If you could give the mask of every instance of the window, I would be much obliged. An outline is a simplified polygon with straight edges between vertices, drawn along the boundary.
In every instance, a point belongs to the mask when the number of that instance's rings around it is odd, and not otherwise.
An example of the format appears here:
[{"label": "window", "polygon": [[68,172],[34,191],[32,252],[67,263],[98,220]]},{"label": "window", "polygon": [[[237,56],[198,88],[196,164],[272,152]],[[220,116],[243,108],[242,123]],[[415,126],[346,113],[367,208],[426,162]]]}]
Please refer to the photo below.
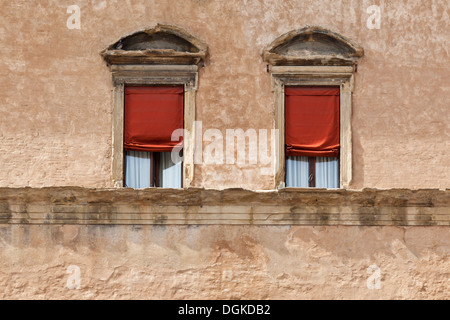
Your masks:
[{"label": "window", "polygon": [[174,162],[171,158],[171,152],[164,152],[160,153],[154,152],[130,151],[126,151],[125,166],[125,187],[139,189],[152,187],[173,188],[182,188],[182,161],[180,160]]},{"label": "window", "polygon": [[[136,188],[158,187],[171,188],[186,188],[190,187],[194,174],[195,118],[195,98],[198,85],[198,69],[204,64],[208,54],[208,47],[201,41],[180,28],[166,25],[157,25],[156,27],[133,33],[112,44],[101,53],[111,70],[113,83],[112,131],[112,151],[111,176],[113,185],[118,188],[126,186]],[[176,129],[184,129],[179,150],[182,161],[171,152],[180,141],[171,141],[171,134]]]},{"label": "window", "polygon": [[293,187],[348,188],[352,179],[352,131],[351,127],[352,105],[355,66],[358,60],[364,55],[364,51],[360,46],[338,34],[322,28],[321,27],[307,27],[289,32],[279,37],[263,50],[263,58],[270,66],[274,96],[275,129],[279,131],[277,158],[274,175],[274,187]]},{"label": "window", "polygon": [[182,161],[179,155],[182,150],[182,142],[172,138],[172,134],[178,130],[183,128],[184,90],[182,86],[167,87],[156,86],[152,87],[125,87],[124,138],[125,162],[125,187],[138,188],[158,187],[169,188],[182,188]]},{"label": "window", "polygon": [[340,147],[339,128],[339,101],[340,91],[338,87],[285,87],[285,133],[286,155],[286,187],[298,187],[339,188],[339,151]]}]

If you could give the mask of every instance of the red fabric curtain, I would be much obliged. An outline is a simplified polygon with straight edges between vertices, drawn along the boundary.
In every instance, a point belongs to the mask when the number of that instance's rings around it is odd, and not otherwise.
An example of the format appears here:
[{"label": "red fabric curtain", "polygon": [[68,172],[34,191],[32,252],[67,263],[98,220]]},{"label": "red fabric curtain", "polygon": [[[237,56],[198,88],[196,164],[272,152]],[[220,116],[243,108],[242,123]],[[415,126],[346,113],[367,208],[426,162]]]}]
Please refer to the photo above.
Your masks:
[{"label": "red fabric curtain", "polygon": [[285,92],[285,132],[286,152],[287,156],[337,157],[339,153],[340,143],[339,122],[340,88],[326,87],[286,87]]},{"label": "red fabric curtain", "polygon": [[176,87],[125,87],[124,133],[124,149],[128,150],[154,152],[170,152],[181,141],[171,141],[171,137],[174,130],[183,128],[184,89],[181,85]]}]

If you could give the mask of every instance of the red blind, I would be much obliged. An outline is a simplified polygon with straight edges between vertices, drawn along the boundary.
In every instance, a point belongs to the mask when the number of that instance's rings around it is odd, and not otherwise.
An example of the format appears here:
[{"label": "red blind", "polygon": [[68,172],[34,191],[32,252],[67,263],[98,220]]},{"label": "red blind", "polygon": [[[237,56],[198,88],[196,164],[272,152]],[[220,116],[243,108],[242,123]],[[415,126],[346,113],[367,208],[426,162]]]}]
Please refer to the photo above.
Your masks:
[{"label": "red blind", "polygon": [[286,87],[285,94],[285,130],[286,152],[287,156],[338,157],[340,145],[339,132],[339,99],[340,93],[339,88],[323,87]]},{"label": "red blind", "polygon": [[171,141],[171,137],[174,130],[183,128],[184,87],[125,87],[124,133],[124,149],[129,150],[153,152],[170,152],[180,141]]}]

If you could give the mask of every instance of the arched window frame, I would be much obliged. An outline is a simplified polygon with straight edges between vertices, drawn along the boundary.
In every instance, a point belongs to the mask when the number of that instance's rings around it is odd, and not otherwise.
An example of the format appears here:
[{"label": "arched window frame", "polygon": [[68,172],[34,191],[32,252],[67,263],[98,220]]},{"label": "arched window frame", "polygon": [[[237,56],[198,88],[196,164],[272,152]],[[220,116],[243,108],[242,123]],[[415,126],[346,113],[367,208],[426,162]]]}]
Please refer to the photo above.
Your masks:
[{"label": "arched window frame", "polygon": [[[163,25],[158,25],[154,28],[136,32],[124,37],[101,52],[111,71],[113,86],[112,141],[111,179],[114,187],[119,188],[124,187],[124,152],[123,148],[124,134],[124,86],[184,85],[184,130],[190,133],[184,137],[183,159],[183,188],[190,188],[194,175],[195,122],[196,98],[196,93],[198,89],[198,70],[205,63],[208,53],[208,46],[178,27]],[[151,37],[157,34],[159,38],[166,36],[170,39],[167,44],[172,48],[160,48],[160,44],[150,42],[133,44],[133,39],[146,34]],[[180,48],[178,42],[187,43],[193,50],[187,51]],[[124,50],[123,45],[130,44],[137,49]]]},{"label": "arched window frame", "polygon": [[[281,36],[264,49],[263,58],[270,65],[272,91],[274,95],[274,127],[279,130],[279,135],[276,165],[274,175],[274,184],[277,189],[285,187],[286,166],[285,149],[285,86],[340,86],[340,142],[341,146],[340,153],[339,182],[340,188],[348,188],[352,180],[352,128],[351,124],[352,112],[352,95],[354,88],[354,76],[357,61],[363,56],[364,52],[360,46],[337,34],[320,27],[308,27],[292,31]],[[319,43],[323,45],[317,49],[308,47],[309,42]]]}]

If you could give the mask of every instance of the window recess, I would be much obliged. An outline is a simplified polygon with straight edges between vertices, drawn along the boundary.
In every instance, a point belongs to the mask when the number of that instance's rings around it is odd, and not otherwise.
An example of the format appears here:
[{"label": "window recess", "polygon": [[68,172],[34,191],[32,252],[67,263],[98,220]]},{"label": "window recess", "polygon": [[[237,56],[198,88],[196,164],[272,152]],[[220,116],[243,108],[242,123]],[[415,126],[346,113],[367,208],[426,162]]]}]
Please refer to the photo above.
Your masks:
[{"label": "window recess", "polygon": [[286,187],[298,187],[339,188],[339,152],[340,148],[339,119],[339,87],[285,87],[285,132],[286,154]]},{"label": "window recess", "polygon": [[179,142],[172,138],[174,132],[183,129],[184,90],[182,86],[149,86],[145,87],[125,87],[124,137],[125,163],[125,187],[137,188],[159,187],[168,188],[182,188],[182,162],[178,154],[182,151],[182,136]]}]

